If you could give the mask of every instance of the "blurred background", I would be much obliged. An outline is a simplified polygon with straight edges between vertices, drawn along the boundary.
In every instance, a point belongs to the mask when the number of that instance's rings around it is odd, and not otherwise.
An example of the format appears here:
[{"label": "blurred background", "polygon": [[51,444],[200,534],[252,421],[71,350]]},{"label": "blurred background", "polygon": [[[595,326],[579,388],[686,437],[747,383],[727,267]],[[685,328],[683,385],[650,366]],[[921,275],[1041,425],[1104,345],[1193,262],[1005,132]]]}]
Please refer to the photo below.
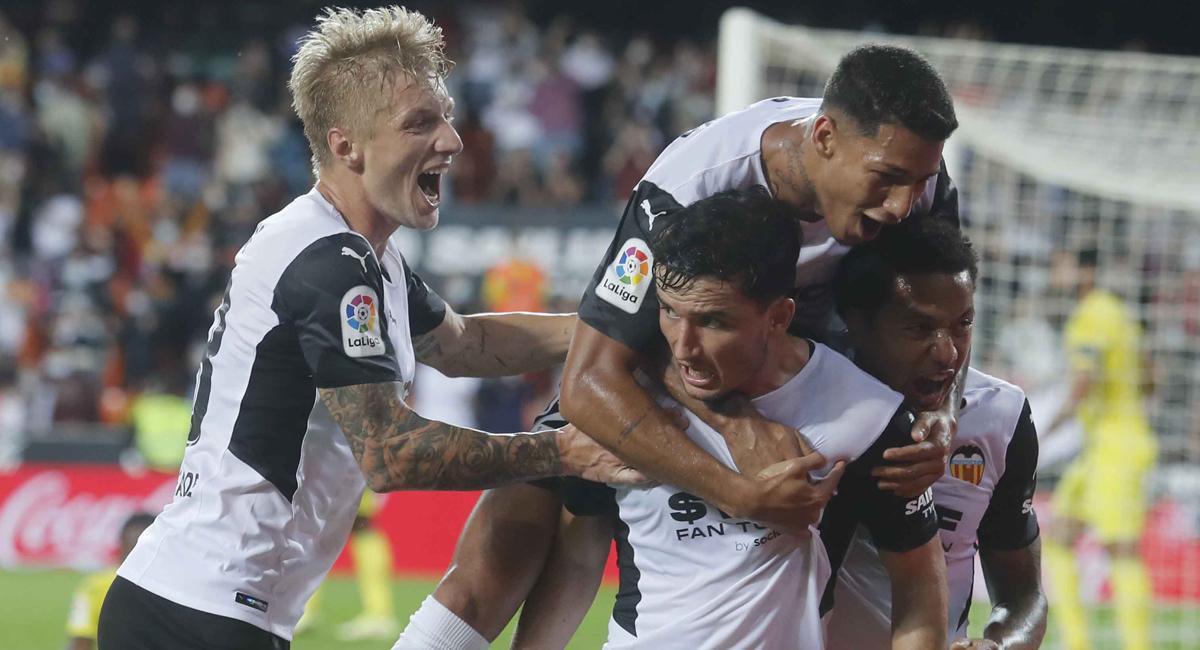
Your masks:
[{"label": "blurred background", "polygon": [[[1154,507],[1143,546],[1158,603],[1156,639],[1170,647],[1193,647],[1200,634],[1200,482],[1200,257],[1200,45],[1189,27],[1200,23],[1197,4],[1098,2],[841,2],[803,7],[793,2],[744,2],[757,12],[721,22],[730,2],[574,3],[530,2],[416,2],[443,28],[456,69],[449,80],[465,150],[454,163],[436,231],[397,234],[409,263],[459,311],[510,310],[572,311],[609,241],[627,194],[663,147],[683,131],[758,99],[780,94],[816,96],[840,54],[864,39],[898,39],[924,52],[948,79],[963,122],[945,154],[962,196],[965,227],[983,254],[975,364],[1026,388],[1037,414],[1052,415],[1066,390],[1062,329],[1076,302],[1072,280],[1079,252],[1096,250],[1103,284],[1119,295],[1141,324],[1150,386],[1146,399],[1161,454],[1151,485]],[[0,625],[12,648],[58,647],[74,574],[29,572],[30,567],[94,568],[112,562],[118,528],[129,511],[158,508],[169,499],[188,426],[194,373],[235,253],[257,224],[312,185],[308,149],[285,86],[297,40],[323,3],[20,1],[0,5],[0,483],[0,590],[25,590],[30,579],[47,585],[37,625]],[[422,367],[413,388],[416,408],[427,415],[495,431],[523,431],[556,389],[551,373],[506,380],[450,380]],[[430,503],[407,494],[385,502],[378,518],[391,540],[400,574],[439,575],[472,498]],[[1111,643],[1103,553],[1085,539],[1079,555],[1091,568],[1084,596],[1097,607],[1098,643]],[[1044,447],[1044,495],[1083,437],[1077,431]]]}]

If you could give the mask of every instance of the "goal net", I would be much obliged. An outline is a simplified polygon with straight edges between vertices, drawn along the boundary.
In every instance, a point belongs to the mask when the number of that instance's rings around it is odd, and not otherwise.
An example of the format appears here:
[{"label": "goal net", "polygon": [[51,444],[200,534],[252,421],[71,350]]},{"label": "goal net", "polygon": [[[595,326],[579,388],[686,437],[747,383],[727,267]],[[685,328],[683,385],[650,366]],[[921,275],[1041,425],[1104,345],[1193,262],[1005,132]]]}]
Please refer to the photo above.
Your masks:
[{"label": "goal net", "polygon": [[[722,19],[719,44],[717,109],[719,115],[767,97],[782,95],[820,97],[825,80],[843,54],[862,42],[895,42],[920,50],[943,75],[954,96],[960,124],[944,154],[959,190],[962,220],[982,258],[973,364],[1024,387],[1043,426],[1066,394],[1061,328],[1076,303],[1070,280],[1079,251],[1097,250],[1101,284],[1119,294],[1140,318],[1144,331],[1142,343],[1156,388],[1147,402],[1161,451],[1151,486],[1154,504],[1144,543],[1156,595],[1155,646],[1184,647],[1200,635],[1200,480],[1190,468],[1200,457],[1200,59],[834,31],[781,24],[744,9],[732,9]],[[1096,566],[1083,590],[1097,606],[1093,626],[1099,647],[1118,647],[1108,608],[1103,555],[1093,544],[1079,550],[1085,562]],[[1073,452],[1052,444],[1043,450],[1047,476]]]}]

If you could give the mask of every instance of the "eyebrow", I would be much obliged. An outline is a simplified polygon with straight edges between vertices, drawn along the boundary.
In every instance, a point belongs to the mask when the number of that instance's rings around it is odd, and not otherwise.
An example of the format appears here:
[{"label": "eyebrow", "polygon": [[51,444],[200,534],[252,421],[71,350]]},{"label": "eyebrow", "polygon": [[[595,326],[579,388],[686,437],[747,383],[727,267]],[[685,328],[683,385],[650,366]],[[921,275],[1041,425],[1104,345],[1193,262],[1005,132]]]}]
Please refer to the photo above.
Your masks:
[{"label": "eyebrow", "polygon": [[[904,169],[892,164],[884,162],[879,162],[880,166],[883,167],[885,172],[901,176],[906,176],[910,173]],[[940,173],[940,167],[938,170],[924,175],[920,177],[920,180],[927,180],[936,176]]]}]

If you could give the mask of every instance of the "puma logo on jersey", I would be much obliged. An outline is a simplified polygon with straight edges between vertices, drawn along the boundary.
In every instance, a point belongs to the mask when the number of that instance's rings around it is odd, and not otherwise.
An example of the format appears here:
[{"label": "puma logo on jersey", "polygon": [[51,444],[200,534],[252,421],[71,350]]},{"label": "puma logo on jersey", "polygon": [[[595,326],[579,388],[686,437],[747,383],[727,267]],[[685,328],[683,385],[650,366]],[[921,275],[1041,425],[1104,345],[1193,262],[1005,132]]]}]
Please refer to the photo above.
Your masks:
[{"label": "puma logo on jersey", "polygon": [[915,514],[919,512],[925,512],[929,510],[933,503],[933,496],[931,488],[927,488],[927,490],[918,497],[908,502],[905,507],[905,514],[906,516]]},{"label": "puma logo on jersey", "polygon": [[349,247],[344,246],[341,250],[341,255],[352,257],[359,261],[365,275],[367,273],[366,260],[366,255],[360,255]]},{"label": "puma logo on jersey", "polygon": [[648,224],[650,229],[653,229],[654,220],[658,217],[664,215],[668,211],[664,210],[659,212],[653,212],[649,199],[646,199],[641,202],[640,207],[644,211],[648,218]]}]

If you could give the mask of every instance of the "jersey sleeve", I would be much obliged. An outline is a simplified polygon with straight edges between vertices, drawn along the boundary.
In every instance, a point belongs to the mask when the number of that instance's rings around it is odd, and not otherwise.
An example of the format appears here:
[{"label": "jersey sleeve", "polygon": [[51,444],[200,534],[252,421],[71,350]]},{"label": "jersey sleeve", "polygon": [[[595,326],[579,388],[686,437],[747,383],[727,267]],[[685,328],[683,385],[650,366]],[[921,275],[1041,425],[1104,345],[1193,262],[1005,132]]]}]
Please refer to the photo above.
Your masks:
[{"label": "jersey sleeve", "polygon": [[877,548],[894,552],[904,552],[923,545],[937,534],[938,527],[931,489],[916,498],[906,498],[878,488],[878,479],[871,475],[872,469],[887,464],[883,457],[884,450],[906,446],[912,442],[910,433],[913,420],[910,412],[902,407],[895,414],[884,431],[870,448],[849,466],[838,487],[839,494],[844,493],[849,500],[846,506],[856,513],[859,521],[865,526]]},{"label": "jersey sleeve", "polygon": [[979,544],[983,547],[1001,550],[1013,550],[1025,548],[1039,536],[1039,527],[1032,501],[1036,486],[1036,472],[1038,457],[1038,440],[1028,401],[1026,400],[1006,452],[1005,470],[995,487],[987,509],[980,522],[978,533]]},{"label": "jersey sleeve", "polygon": [[[287,267],[276,285],[272,307],[282,323],[294,328],[306,363],[318,389],[360,384],[403,381],[389,334],[388,320],[385,310],[382,274],[374,254],[365,240],[349,233],[339,233],[315,241],[300,253]],[[393,312],[396,317],[407,316]]]},{"label": "jersey sleeve", "polygon": [[648,352],[661,338],[657,322],[658,304],[652,275],[653,257],[649,243],[654,220],[682,208],[671,195],[651,182],[643,180],[637,187],[627,204],[614,238],[581,299],[578,316],[589,325],[607,336],[640,352]]},{"label": "jersey sleeve", "polygon": [[405,259],[401,257],[402,266],[406,279],[407,298],[409,314],[410,333],[412,337],[420,336],[433,330],[445,320],[447,307],[445,301],[434,291],[416,274],[412,271]]}]

